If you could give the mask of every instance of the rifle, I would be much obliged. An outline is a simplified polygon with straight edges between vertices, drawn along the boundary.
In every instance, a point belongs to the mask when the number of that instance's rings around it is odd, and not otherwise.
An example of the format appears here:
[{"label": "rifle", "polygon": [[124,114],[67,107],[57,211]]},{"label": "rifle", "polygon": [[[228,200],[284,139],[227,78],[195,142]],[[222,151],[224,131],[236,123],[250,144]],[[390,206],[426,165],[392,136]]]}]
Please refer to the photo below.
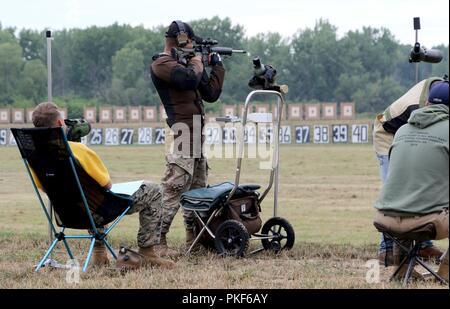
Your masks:
[{"label": "rifle", "polygon": [[232,48],[228,47],[222,47],[216,46],[218,43],[218,41],[210,39],[204,39],[201,41],[196,43],[196,45],[192,48],[172,48],[171,53],[172,53],[172,57],[182,64],[186,65],[189,59],[193,57],[198,53],[201,53],[202,57],[202,62],[205,67],[209,66],[209,55],[212,53],[216,53],[222,56],[226,56],[227,57],[231,56],[235,53],[245,54],[248,53],[244,50],[236,50]]}]

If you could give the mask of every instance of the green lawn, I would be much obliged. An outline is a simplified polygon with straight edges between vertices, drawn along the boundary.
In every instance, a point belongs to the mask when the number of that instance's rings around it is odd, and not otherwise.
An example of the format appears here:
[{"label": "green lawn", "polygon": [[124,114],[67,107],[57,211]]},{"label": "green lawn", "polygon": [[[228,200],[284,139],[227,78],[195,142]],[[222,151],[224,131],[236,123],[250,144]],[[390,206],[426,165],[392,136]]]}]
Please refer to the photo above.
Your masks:
[{"label": "green lawn", "polygon": [[[281,151],[280,187],[278,215],[290,220],[296,232],[296,241],[294,249],[279,256],[264,253],[242,259],[222,259],[211,253],[180,259],[176,270],[145,269],[122,277],[115,272],[113,267],[92,271],[82,277],[82,282],[75,286],[65,283],[63,271],[47,272],[43,274],[33,274],[32,267],[44,252],[47,226],[17,149],[12,147],[0,147],[0,287],[129,287],[146,288],[151,287],[174,288],[192,287],[201,288],[251,288],[284,288],[329,287],[333,288],[366,287],[372,288],[399,287],[395,284],[388,284],[385,279],[390,270],[381,269],[383,280],[377,284],[365,283],[366,262],[376,257],[379,236],[372,224],[374,212],[372,206],[379,193],[381,184],[379,180],[377,163],[371,145],[311,145],[307,146],[282,146]],[[163,146],[141,147],[137,146],[117,147],[100,147],[93,148],[103,159],[110,172],[113,182],[146,179],[159,182],[164,171]],[[127,217],[120,223],[110,238],[116,249],[121,242],[135,247],[138,215]],[[210,184],[234,179],[235,159],[211,159]],[[259,170],[257,160],[248,160],[244,165],[241,182],[267,184],[269,178],[268,170]],[[177,215],[169,237],[169,244],[183,251],[184,232],[181,215]],[[263,218],[267,221],[273,214],[273,198],[270,194],[263,204]],[[443,249],[449,244],[446,240],[437,243]],[[438,287],[428,283],[419,286]],[[80,253],[84,252],[80,246]]]}]

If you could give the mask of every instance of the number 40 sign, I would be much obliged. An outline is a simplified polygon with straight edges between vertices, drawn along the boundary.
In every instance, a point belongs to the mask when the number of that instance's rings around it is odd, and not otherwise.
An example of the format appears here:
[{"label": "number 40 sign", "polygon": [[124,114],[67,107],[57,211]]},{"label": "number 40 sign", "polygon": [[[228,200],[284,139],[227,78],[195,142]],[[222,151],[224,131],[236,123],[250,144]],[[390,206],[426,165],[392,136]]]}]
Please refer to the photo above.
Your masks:
[{"label": "number 40 sign", "polygon": [[368,134],[369,130],[369,126],[367,125],[368,124],[364,125],[358,124],[360,125],[352,125],[352,143],[368,143],[369,139],[369,135]]}]

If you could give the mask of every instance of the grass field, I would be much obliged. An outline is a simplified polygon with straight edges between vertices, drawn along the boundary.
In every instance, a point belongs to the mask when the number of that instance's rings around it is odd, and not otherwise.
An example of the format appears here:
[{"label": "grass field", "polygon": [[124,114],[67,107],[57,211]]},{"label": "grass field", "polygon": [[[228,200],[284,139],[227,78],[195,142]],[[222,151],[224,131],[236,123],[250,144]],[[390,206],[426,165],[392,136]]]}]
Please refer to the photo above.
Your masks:
[{"label": "grass field", "polygon": [[[372,284],[366,283],[367,261],[376,258],[379,235],[371,224],[374,213],[372,206],[379,193],[380,184],[377,163],[370,145],[358,145],[310,146],[287,146],[281,148],[281,160],[279,206],[279,215],[288,219],[294,227],[296,234],[296,242],[293,249],[277,256],[266,252],[240,259],[216,257],[212,252],[180,258],[174,270],[145,269],[122,276],[111,267],[92,270],[81,276],[80,284],[70,284],[65,281],[66,273],[61,270],[47,271],[37,274],[32,269],[46,249],[47,226],[18,152],[14,147],[0,147],[0,288],[90,288],[94,287],[117,288],[399,288],[399,284],[387,282],[387,278],[392,269],[381,267],[381,282]],[[113,182],[146,179],[159,182],[164,169],[163,147],[129,147],[100,147],[94,148],[103,159],[111,174]],[[138,215],[125,217],[110,238],[115,249],[123,242],[136,247]],[[234,159],[214,159],[210,161],[211,168],[209,182],[215,183],[234,179]],[[257,161],[246,161],[241,181],[265,184],[268,180],[268,172],[257,168]],[[169,237],[169,245],[183,250],[184,232],[181,215],[177,215]],[[273,199],[271,195],[265,201],[262,214],[265,221],[273,215]],[[74,247],[80,262],[86,252],[86,243]],[[430,282],[410,286],[424,288],[437,288],[441,287]],[[53,257],[64,263],[67,257],[58,249]],[[437,242],[439,247],[446,248],[448,241]]]}]

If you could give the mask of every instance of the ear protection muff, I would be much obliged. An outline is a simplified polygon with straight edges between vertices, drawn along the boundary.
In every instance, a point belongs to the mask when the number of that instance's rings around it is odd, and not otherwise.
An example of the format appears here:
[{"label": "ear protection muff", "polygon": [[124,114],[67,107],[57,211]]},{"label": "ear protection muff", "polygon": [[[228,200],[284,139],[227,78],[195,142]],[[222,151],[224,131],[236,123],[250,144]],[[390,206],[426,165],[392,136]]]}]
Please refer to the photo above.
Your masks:
[{"label": "ear protection muff", "polygon": [[178,30],[177,36],[176,38],[178,46],[183,47],[187,45],[188,41],[188,34],[185,27],[184,23],[178,20],[175,20],[177,21],[173,21],[177,24]]}]

